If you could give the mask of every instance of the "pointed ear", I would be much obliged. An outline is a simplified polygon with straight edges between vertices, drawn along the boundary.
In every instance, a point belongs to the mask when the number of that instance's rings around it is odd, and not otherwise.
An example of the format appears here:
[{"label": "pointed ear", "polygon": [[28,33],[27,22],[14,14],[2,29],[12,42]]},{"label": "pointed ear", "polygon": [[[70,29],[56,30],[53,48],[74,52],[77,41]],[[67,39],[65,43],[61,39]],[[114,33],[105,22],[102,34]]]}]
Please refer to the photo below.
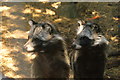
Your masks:
[{"label": "pointed ear", "polygon": [[36,24],[38,23],[33,20],[29,20],[28,22],[31,27],[35,24]]},{"label": "pointed ear", "polygon": [[84,22],[86,21],[81,20],[78,21],[78,22],[80,26],[86,23]]},{"label": "pointed ear", "polygon": [[82,21],[80,19],[78,22],[80,26],[82,25]]}]

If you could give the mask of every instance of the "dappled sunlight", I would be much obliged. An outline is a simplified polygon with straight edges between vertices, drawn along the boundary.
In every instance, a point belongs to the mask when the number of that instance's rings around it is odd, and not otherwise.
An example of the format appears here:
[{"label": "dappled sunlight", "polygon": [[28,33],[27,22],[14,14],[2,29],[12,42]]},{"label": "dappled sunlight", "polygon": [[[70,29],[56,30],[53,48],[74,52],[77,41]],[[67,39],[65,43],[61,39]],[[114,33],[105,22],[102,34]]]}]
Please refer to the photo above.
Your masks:
[{"label": "dappled sunlight", "polygon": [[25,20],[25,17],[20,17],[21,20]]},{"label": "dappled sunlight", "polygon": [[[23,78],[23,76],[17,75],[13,72],[11,70],[10,72],[6,72],[5,75],[6,76],[8,76],[12,78],[19,78]],[[15,77],[13,77],[13,76],[14,76]]]},{"label": "dappled sunlight", "polygon": [[49,9],[46,9],[46,12],[43,12],[43,14],[54,15],[55,15],[55,12]]},{"label": "dappled sunlight", "polygon": [[59,19],[55,19],[54,22],[61,22],[62,20],[60,17]]},{"label": "dappled sunlight", "polygon": [[0,52],[1,56],[6,56],[10,53],[9,49],[1,49]]},{"label": "dappled sunlight", "polygon": [[2,26],[4,25],[0,26],[0,32],[7,31],[9,28],[6,26]]},{"label": "dappled sunlight", "polygon": [[34,9],[35,11],[35,13],[41,13],[43,11],[40,9]]},{"label": "dappled sunlight", "polygon": [[32,13],[32,9],[34,8],[27,8],[23,11],[22,12],[26,14],[28,13]]},{"label": "dappled sunlight", "polygon": [[0,42],[1,49],[0,50],[0,54],[3,56],[10,56],[8,55],[12,52],[10,51],[17,51],[19,50],[15,47],[11,48],[11,47],[5,45],[4,42]]},{"label": "dappled sunlight", "polygon": [[4,67],[4,68],[8,67],[7,68],[14,70],[12,71],[18,71],[19,69],[19,68],[15,66],[17,64],[13,58],[9,56],[4,56],[7,58],[2,58],[2,62],[1,65],[6,67]]},{"label": "dappled sunlight", "polygon": [[[0,47],[2,45],[0,52],[1,56],[0,54],[0,60],[1,64],[0,62],[0,67],[2,67],[3,72],[5,75],[6,76],[14,78],[22,78],[26,76],[24,75],[19,75],[15,73],[20,70],[19,65],[18,67],[19,64],[20,63],[15,60],[15,56],[20,56],[21,54],[22,53],[18,53],[14,54],[13,52],[18,52],[20,49],[16,47],[12,47],[14,48],[7,46],[5,46],[4,42],[0,42]],[[22,60],[28,61],[29,64],[30,62],[30,60],[28,60],[28,57],[26,57]]]},{"label": "dappled sunlight", "polygon": [[18,27],[18,25],[13,23],[4,24],[7,25],[2,27],[6,29],[7,28],[15,27]]},{"label": "dappled sunlight", "polygon": [[58,2],[51,4],[51,6],[57,9],[61,4],[61,2]]},{"label": "dappled sunlight", "polygon": [[[15,11],[15,5],[13,8],[4,6],[2,7],[0,7],[2,12],[2,16],[5,16],[9,18],[14,19],[18,18],[18,16],[11,14],[11,13]],[[4,10],[4,8],[5,8],[5,9]],[[2,9],[3,9],[3,10],[2,11]]]},{"label": "dappled sunlight", "polygon": [[[55,15],[56,14],[55,11],[54,11],[50,9],[45,8],[47,9],[41,9],[35,8],[32,6],[28,5],[24,6],[26,7],[22,12],[22,13],[27,14],[32,14],[34,18],[35,17],[39,17],[43,15],[41,14],[50,15]],[[61,4],[61,2],[57,2],[52,4],[51,3],[51,7],[53,7],[57,9]],[[44,4],[45,4],[45,3],[44,2]]]},{"label": "dappled sunlight", "polygon": [[[2,29],[1,31],[4,31],[8,29],[13,29],[13,27],[20,27],[20,25],[23,30],[25,28],[21,26],[23,26],[27,23],[24,23],[23,19],[24,21],[26,18],[24,14],[22,12],[25,8],[23,3],[20,4],[16,3],[10,3],[10,7],[4,6],[3,5],[3,9],[6,8],[4,9],[6,10],[2,10],[2,21],[3,19],[2,26],[1,25]],[[4,3],[5,6],[7,3]],[[21,24],[22,22],[22,25]]]},{"label": "dappled sunlight", "polygon": [[117,39],[120,39],[116,36],[114,36],[110,38],[112,41],[116,42],[120,41]]},{"label": "dappled sunlight", "polygon": [[[6,33],[2,34],[2,38],[5,38],[1,40],[3,41],[1,42],[0,43],[0,48],[1,46],[0,52],[1,56],[0,54],[0,60],[1,64],[0,62],[0,68],[1,66],[4,74],[4,75],[9,77],[16,78],[20,78],[27,77],[23,74],[19,74],[21,73],[17,74],[16,72],[20,72],[21,67],[20,69],[19,64],[21,62],[17,62],[19,61],[15,59],[16,56],[16,59],[18,55],[18,58],[22,55],[19,51],[23,52],[20,50],[22,50],[21,47],[23,45],[16,40],[15,42],[15,39],[21,39],[19,38],[23,39],[27,39],[27,36],[28,32],[26,32],[19,30],[14,30],[13,32],[5,31],[4,32]],[[30,60],[28,60],[28,57],[23,58],[24,61],[27,61],[27,64],[30,63]],[[8,30],[3,28],[7,28],[5,27],[4,27],[1,28],[4,30]],[[9,39],[13,40],[12,39],[13,37],[14,41],[10,41]],[[6,27],[8,28],[9,29],[11,27]],[[7,45],[9,46],[6,46]]]},{"label": "dappled sunlight", "polygon": [[[46,10],[36,8],[29,5],[22,5],[24,6],[18,5],[14,5],[10,7],[4,6],[0,7],[0,13],[2,10],[3,21],[0,32],[4,33],[2,35],[1,33],[2,41],[1,43],[0,41],[0,46],[2,47],[0,51],[0,58],[1,64],[0,62],[0,67],[2,67],[3,72],[5,75],[6,76],[14,78],[19,78],[30,77],[30,71],[29,68],[31,67],[27,65],[30,65],[32,60],[36,57],[36,54],[34,54],[26,52],[23,51],[23,46],[25,42],[28,37],[28,30],[24,31],[25,28],[28,23],[24,22],[26,19],[26,15],[31,14],[32,14],[32,17],[39,17],[43,15],[55,15],[55,12],[50,9],[44,9]],[[56,6],[60,4],[59,2]],[[26,72],[27,70],[27,74]]]},{"label": "dappled sunlight", "polygon": [[67,21],[70,21],[70,19],[65,17],[61,17],[63,18],[58,18],[53,21],[56,23],[63,22],[63,23]]},{"label": "dappled sunlight", "polygon": [[[7,32],[8,31],[9,33],[8,29],[10,29],[12,27],[18,27],[18,25],[12,23],[8,24],[5,24],[3,21],[3,23],[0,27],[0,32],[4,32],[3,31]],[[4,25],[5,25],[5,26],[4,27]]]},{"label": "dappled sunlight", "polygon": [[[25,10],[22,11],[23,13],[28,14],[33,13],[33,17],[38,17],[42,14],[49,15],[55,15],[55,12],[49,9],[45,9],[45,12],[44,10],[35,8],[31,6],[27,5]],[[57,4],[56,3],[56,5],[57,5]]]},{"label": "dappled sunlight", "polygon": [[17,63],[14,64],[10,62],[6,65],[9,69],[10,68],[14,71],[18,71],[19,69],[20,68],[13,66]]},{"label": "dappled sunlight", "polygon": [[[1,66],[3,71],[5,75],[6,76],[13,77],[17,76],[15,74],[15,72],[13,76],[13,72],[14,72],[18,71],[19,69],[19,68],[15,66],[17,64],[15,60],[13,59],[11,54],[9,53],[11,53],[10,49],[5,49],[5,47],[3,44],[4,48],[2,47],[4,49],[0,50],[0,55],[1,53],[0,58],[0,63],[1,61],[0,66]],[[6,46],[6,48],[7,48],[7,47]],[[12,74],[11,75],[11,73],[12,73]]]},{"label": "dappled sunlight", "polygon": [[0,12],[5,11],[10,9],[11,7],[4,6],[0,6]]},{"label": "dappled sunlight", "polygon": [[99,12],[95,10],[91,13],[94,15],[98,15],[99,13]]},{"label": "dappled sunlight", "polygon": [[25,32],[20,30],[16,30],[12,32],[6,31],[8,32],[3,35],[1,35],[5,38],[18,38],[27,39],[27,35],[29,35]]},{"label": "dappled sunlight", "polygon": [[35,14],[34,12],[33,17],[40,17],[42,15],[38,14]]},{"label": "dappled sunlight", "polygon": [[8,11],[4,12],[3,11],[2,16],[5,16],[12,19],[17,19],[19,17],[11,14],[10,13],[9,11],[7,12]]}]

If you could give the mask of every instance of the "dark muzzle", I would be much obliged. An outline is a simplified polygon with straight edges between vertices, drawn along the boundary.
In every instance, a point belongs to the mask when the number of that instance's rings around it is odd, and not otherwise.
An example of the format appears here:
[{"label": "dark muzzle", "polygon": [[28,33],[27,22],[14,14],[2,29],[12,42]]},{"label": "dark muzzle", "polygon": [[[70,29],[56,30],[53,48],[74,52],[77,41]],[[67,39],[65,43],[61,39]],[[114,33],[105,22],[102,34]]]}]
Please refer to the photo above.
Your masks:
[{"label": "dark muzzle", "polygon": [[77,36],[79,36],[78,41],[79,41],[79,45],[81,45],[83,47],[92,45],[92,44],[94,41],[93,37],[93,33],[90,27],[89,26],[85,26],[87,27],[84,27],[83,31]]}]

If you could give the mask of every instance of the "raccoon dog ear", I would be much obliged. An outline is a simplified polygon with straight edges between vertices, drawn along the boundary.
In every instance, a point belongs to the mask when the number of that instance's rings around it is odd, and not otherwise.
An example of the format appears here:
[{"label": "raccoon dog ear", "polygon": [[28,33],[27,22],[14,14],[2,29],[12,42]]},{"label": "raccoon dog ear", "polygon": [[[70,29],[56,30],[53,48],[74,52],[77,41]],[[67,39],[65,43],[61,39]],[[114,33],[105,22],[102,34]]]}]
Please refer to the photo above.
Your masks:
[{"label": "raccoon dog ear", "polygon": [[84,22],[86,21],[81,20],[78,21],[78,22],[80,26],[86,23]]},{"label": "raccoon dog ear", "polygon": [[35,21],[31,19],[31,20],[28,21],[28,22],[31,27],[35,24],[37,24],[37,22],[35,22]]}]

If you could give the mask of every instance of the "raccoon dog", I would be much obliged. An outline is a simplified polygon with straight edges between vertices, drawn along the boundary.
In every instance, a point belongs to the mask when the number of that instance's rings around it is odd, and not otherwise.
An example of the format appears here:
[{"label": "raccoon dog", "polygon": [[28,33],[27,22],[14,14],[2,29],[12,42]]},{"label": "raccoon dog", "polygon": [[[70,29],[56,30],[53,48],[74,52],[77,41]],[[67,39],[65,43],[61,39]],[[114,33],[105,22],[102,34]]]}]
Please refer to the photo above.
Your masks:
[{"label": "raccoon dog", "polygon": [[33,59],[32,64],[32,73],[31,77],[34,78],[48,78],[46,79],[53,78],[61,78],[66,80],[67,78],[68,80],[69,74],[69,63],[67,51],[65,42],[63,38],[59,35],[58,31],[54,25],[53,25],[49,22],[39,22],[39,23],[32,20],[31,21],[30,19],[29,24],[31,27],[28,38],[28,40],[24,46],[28,52],[33,52],[31,53],[38,55]]}]

